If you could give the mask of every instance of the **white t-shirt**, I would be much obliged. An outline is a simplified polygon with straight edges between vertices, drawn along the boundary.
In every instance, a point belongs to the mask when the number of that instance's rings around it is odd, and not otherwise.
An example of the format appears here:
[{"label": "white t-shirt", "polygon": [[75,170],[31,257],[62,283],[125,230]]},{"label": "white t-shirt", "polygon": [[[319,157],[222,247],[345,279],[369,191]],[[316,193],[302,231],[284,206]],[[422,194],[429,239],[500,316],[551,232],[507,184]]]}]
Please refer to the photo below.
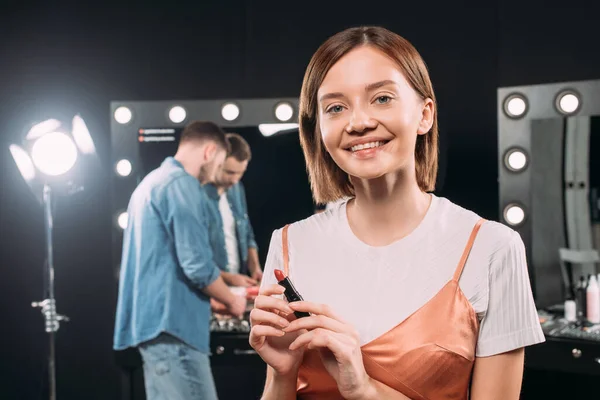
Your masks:
[{"label": "white t-shirt", "polygon": [[220,195],[219,204],[219,210],[222,218],[226,251],[228,259],[227,271],[231,273],[239,273],[240,267],[240,261],[236,231],[236,223],[232,211],[225,193]]},{"label": "white t-shirt", "polygon": [[[474,226],[481,217],[445,199],[432,195],[431,204],[424,218],[415,230],[405,237],[387,246],[375,247],[367,245],[354,235],[347,220],[346,201],[334,208],[290,225],[288,233],[290,278],[305,300],[329,305],[337,314],[356,328],[360,335],[361,345],[374,340],[403,321],[427,302],[451,279]],[[506,226],[496,222],[486,221],[478,233],[459,282],[461,289],[473,307],[481,323],[476,352],[477,357],[489,356],[545,341],[532,295],[527,269],[524,245],[518,233]],[[261,286],[276,283],[273,269],[283,269],[282,248],[282,228],[273,232]]]}]

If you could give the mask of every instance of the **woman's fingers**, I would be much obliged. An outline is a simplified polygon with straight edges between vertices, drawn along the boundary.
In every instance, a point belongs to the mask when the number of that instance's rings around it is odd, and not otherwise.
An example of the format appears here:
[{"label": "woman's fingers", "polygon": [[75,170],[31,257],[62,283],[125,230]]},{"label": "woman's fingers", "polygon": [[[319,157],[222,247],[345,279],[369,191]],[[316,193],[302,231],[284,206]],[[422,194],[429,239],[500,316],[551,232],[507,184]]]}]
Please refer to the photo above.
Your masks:
[{"label": "woman's fingers", "polygon": [[327,348],[337,355],[347,353],[350,348],[351,340],[349,337],[345,337],[345,335],[324,329],[320,328],[302,334],[291,343],[289,347],[290,350],[295,350],[305,346],[310,349],[319,348]]},{"label": "woman's fingers", "polygon": [[283,286],[277,284],[273,284],[269,285],[266,285],[260,289],[258,294],[261,295],[269,296],[274,295],[279,295],[284,293],[285,289]]},{"label": "woman's fingers", "polygon": [[292,314],[293,311],[285,300],[278,298],[272,296],[276,294],[280,294],[285,289],[278,285],[274,285],[281,287],[281,291],[270,290],[266,290],[264,294],[259,295],[254,302],[254,307],[260,309],[271,311],[277,311],[284,314]]},{"label": "woman's fingers", "polygon": [[279,327],[284,328],[290,325],[288,320],[272,312],[257,308],[254,308],[250,313],[250,320],[252,325],[270,325]]},{"label": "woman's fingers", "polygon": [[301,318],[293,321],[283,330],[286,332],[291,332],[296,331],[301,329],[312,330],[322,328],[330,331],[342,333],[346,333],[350,329],[345,324],[323,315],[312,315],[309,317]]}]

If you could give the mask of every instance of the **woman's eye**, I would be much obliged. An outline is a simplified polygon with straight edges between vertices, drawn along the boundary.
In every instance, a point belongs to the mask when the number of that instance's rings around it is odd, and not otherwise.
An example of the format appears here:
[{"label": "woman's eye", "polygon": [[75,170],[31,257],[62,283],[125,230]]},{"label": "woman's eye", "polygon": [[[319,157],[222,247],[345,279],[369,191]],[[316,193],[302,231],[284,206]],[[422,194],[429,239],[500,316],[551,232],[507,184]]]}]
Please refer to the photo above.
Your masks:
[{"label": "woman's eye", "polygon": [[335,105],[331,107],[325,112],[330,113],[338,113],[342,111],[343,110],[342,106],[338,105]]},{"label": "woman's eye", "polygon": [[392,99],[388,96],[384,95],[383,96],[379,96],[376,100],[379,104],[383,104],[390,103],[388,102]]}]

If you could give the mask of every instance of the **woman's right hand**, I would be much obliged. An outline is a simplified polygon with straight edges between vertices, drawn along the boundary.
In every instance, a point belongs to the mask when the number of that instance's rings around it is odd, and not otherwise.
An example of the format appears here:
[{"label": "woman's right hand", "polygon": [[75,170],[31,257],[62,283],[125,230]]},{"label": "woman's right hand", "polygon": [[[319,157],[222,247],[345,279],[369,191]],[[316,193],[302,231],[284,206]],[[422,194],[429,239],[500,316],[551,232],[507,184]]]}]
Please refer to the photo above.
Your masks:
[{"label": "woman's right hand", "polygon": [[251,329],[249,340],[250,345],[261,357],[278,375],[286,375],[296,372],[303,358],[304,349],[289,350],[289,346],[302,332],[285,333],[282,329],[288,326],[290,321],[295,319],[293,312],[285,300],[274,297],[272,295],[281,295],[285,290],[281,285],[273,284],[261,289],[254,303],[254,308],[250,314]]}]

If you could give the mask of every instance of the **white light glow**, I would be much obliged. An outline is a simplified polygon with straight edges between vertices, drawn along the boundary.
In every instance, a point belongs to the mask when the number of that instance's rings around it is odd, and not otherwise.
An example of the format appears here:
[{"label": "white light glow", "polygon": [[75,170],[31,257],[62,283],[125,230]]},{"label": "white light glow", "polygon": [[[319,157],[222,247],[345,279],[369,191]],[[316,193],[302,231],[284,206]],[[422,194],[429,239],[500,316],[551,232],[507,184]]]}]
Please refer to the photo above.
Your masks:
[{"label": "white light glow", "polygon": [[95,147],[92,139],[88,129],[84,121],[80,116],[76,115],[72,121],[72,134],[76,144],[80,151],[84,154],[95,154]]},{"label": "white light glow", "polygon": [[52,176],[56,176],[61,175],[69,171],[74,165],[77,159],[77,149],[72,139],[64,133],[58,132],[53,132],[45,135],[36,140],[32,147],[31,156],[36,167],[46,174]]},{"label": "white light glow", "polygon": [[31,159],[25,150],[19,146],[13,144],[9,146],[10,151],[21,174],[26,181],[32,181],[35,177],[35,169],[33,163]]},{"label": "white light glow", "polygon": [[240,110],[239,107],[235,104],[231,103],[227,103],[225,104],[224,104],[221,111],[222,115],[223,118],[228,121],[233,121],[238,118],[240,114]]},{"label": "white light glow", "polygon": [[130,161],[125,159],[123,159],[118,161],[115,167],[117,174],[124,177],[129,176],[132,171],[132,165]]},{"label": "white light glow", "polygon": [[508,114],[513,117],[517,117],[521,116],[525,113],[527,106],[525,100],[521,97],[513,97],[507,102],[506,109]]},{"label": "white light glow", "polygon": [[179,106],[175,106],[170,109],[169,114],[169,119],[174,123],[180,123],[184,121],[187,115],[186,111],[183,107]]},{"label": "white light glow", "polygon": [[132,118],[132,112],[128,107],[122,106],[116,109],[114,113],[114,117],[117,122],[121,124],[126,124],[130,122]]},{"label": "white light glow", "polygon": [[509,205],[505,210],[504,215],[507,222],[512,225],[517,225],[524,221],[525,215],[524,210],[520,206],[514,205]]},{"label": "white light glow", "polygon": [[118,216],[117,221],[117,222],[120,228],[124,230],[127,228],[128,224],[128,214],[127,212],[123,212]]},{"label": "white light glow", "polygon": [[513,150],[515,151],[510,152],[506,160],[507,166],[510,169],[514,171],[519,171],[523,169],[527,163],[527,157],[524,152],[517,150]]},{"label": "white light glow", "polygon": [[568,114],[576,111],[579,106],[579,100],[577,96],[571,93],[560,96],[558,104],[561,111]]},{"label": "white light glow", "polygon": [[259,124],[258,128],[262,135],[266,137],[274,135],[280,132],[289,130],[298,129],[299,125],[296,123],[283,123],[281,124]]},{"label": "white light glow", "polygon": [[276,107],[275,111],[275,115],[278,120],[284,122],[288,121],[292,118],[293,114],[293,110],[292,106],[288,103],[281,103]]},{"label": "white light glow", "polygon": [[48,133],[53,132],[59,129],[61,125],[61,122],[55,119],[49,119],[33,126],[30,130],[26,136],[26,140],[33,140],[38,138]]}]

